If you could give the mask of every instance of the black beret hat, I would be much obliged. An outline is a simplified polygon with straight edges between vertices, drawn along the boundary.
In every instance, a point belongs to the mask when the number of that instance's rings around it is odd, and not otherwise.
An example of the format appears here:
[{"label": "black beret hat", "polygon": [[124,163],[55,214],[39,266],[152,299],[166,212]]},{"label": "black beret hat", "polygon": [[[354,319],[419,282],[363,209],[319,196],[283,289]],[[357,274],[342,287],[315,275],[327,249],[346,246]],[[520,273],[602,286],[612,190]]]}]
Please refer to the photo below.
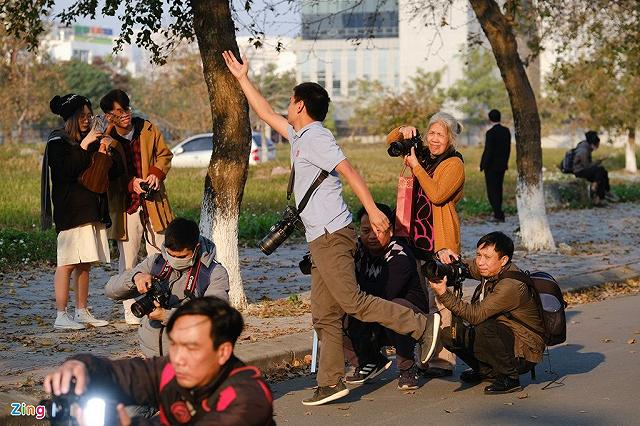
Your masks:
[{"label": "black beret hat", "polygon": [[91,103],[87,97],[75,94],[68,94],[61,97],[57,95],[50,100],[50,108],[53,113],[61,116],[66,122],[74,113],[85,105],[91,107]]}]

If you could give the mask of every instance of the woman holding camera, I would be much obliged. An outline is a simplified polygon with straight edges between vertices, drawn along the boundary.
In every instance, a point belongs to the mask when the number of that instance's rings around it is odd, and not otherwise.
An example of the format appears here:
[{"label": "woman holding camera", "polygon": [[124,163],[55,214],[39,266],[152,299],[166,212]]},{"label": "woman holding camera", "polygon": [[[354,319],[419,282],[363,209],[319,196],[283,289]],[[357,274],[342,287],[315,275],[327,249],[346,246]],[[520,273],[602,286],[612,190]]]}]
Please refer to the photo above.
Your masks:
[{"label": "woman holding camera", "polygon": [[[102,133],[92,125],[93,113],[90,102],[86,97],[74,94],[68,94],[62,97],[56,95],[50,102],[51,111],[64,119],[64,126],[53,131],[49,136],[43,162],[42,188],[43,228],[48,228],[51,223],[50,198],[53,203],[53,217],[57,234],[57,264],[54,281],[57,314],[54,325],[55,329],[84,329],[86,323],[96,327],[108,325],[107,321],[96,319],[87,309],[89,286],[89,272],[93,262],[110,262],[110,257],[106,229],[110,224],[106,194],[93,192],[87,188],[87,174],[83,173],[99,165],[104,172],[103,180],[113,178],[122,172],[122,164],[109,156],[107,149],[110,142],[108,138],[101,139]],[[73,318],[66,309],[72,272],[75,278],[76,308]],[[49,193],[49,168],[52,187]]]},{"label": "woman holding camera", "polygon": [[[411,152],[403,158],[405,165],[410,168],[414,177],[413,204],[410,228],[411,232],[410,238],[416,258],[420,260],[420,266],[435,253],[445,247],[460,252],[460,223],[455,205],[462,199],[465,176],[462,155],[455,150],[456,137],[462,132],[462,126],[451,114],[439,112],[430,117],[427,133],[420,146],[411,148]],[[436,350],[436,354],[423,374],[428,377],[442,377],[451,376],[456,363],[455,355],[440,346],[440,351]],[[424,275],[420,269],[423,288],[428,288],[430,311],[438,310],[441,315],[441,328],[448,327],[451,323],[451,312],[439,303],[427,284]],[[398,132],[405,141],[417,135],[417,128],[410,126],[402,126],[391,132]]]}]

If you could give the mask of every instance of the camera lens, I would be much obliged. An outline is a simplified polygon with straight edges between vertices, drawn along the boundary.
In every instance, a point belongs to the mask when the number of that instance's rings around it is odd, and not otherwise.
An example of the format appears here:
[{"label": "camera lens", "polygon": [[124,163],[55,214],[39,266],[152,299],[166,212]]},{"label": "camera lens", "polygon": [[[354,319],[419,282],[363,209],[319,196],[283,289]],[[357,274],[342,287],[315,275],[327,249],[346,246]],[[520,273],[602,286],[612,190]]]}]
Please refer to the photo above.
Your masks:
[{"label": "camera lens", "polygon": [[152,295],[148,294],[138,300],[131,305],[131,310],[134,315],[138,318],[142,318],[147,315],[155,309],[154,300]]},{"label": "camera lens", "polygon": [[438,281],[442,280],[446,276],[447,276],[451,269],[451,267],[440,262],[434,259],[434,260],[430,261],[425,264],[424,269],[425,275],[429,280]]},{"label": "camera lens", "polygon": [[291,234],[295,227],[295,223],[288,221],[286,219],[278,222],[272,226],[268,234],[259,242],[258,246],[265,255],[269,255],[275,251]]}]

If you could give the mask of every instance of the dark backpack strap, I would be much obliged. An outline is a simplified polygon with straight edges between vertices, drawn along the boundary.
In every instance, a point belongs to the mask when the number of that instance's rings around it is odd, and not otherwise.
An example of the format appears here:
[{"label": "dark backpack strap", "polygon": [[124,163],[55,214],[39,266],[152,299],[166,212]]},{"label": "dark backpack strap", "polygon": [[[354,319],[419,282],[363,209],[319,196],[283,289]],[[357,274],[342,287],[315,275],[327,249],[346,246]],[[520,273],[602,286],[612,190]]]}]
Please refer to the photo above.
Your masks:
[{"label": "dark backpack strap", "polygon": [[[520,271],[505,271],[500,275],[501,279],[508,278],[517,280],[526,284],[532,294],[534,300],[538,307],[542,322],[544,327],[544,322],[543,311],[539,296],[532,280],[528,273]],[[515,317],[509,312],[502,314],[509,319],[518,323],[542,338],[546,342],[545,336],[526,323]]]},{"label": "dark backpack strap", "polygon": [[40,216],[41,230],[44,231],[50,229],[52,226],[52,216],[51,195],[50,178],[48,160],[48,153],[49,143],[47,142],[44,153],[41,170],[41,212]]}]

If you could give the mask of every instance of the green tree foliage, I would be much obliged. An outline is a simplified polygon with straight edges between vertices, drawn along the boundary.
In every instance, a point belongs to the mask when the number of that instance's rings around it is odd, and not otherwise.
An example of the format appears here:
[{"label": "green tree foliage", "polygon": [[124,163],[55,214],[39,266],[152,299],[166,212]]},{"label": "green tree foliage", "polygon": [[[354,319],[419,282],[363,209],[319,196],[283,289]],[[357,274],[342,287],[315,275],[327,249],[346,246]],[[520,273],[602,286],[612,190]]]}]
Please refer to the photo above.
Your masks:
[{"label": "green tree foliage", "polygon": [[412,125],[422,130],[426,128],[429,117],[440,109],[445,98],[443,91],[438,88],[442,75],[438,72],[426,72],[420,69],[400,94],[383,86],[379,81],[357,80],[357,94],[352,103],[354,113],[350,121],[350,126],[355,129],[362,129],[366,134],[384,135],[394,128],[403,124]]},{"label": "green tree foliage", "polygon": [[482,46],[472,46],[467,49],[463,56],[465,61],[462,79],[457,80],[447,93],[450,98],[460,103],[458,107],[464,114],[466,123],[472,125],[479,126],[487,123],[487,115],[490,110],[495,108],[501,111],[503,116],[503,121],[511,121],[511,110],[508,97],[494,57],[489,50]]},{"label": "green tree foliage", "polygon": [[101,97],[113,88],[109,74],[97,67],[80,61],[72,61],[61,64],[61,71],[68,91],[86,96],[91,100],[94,110],[98,107]]}]

